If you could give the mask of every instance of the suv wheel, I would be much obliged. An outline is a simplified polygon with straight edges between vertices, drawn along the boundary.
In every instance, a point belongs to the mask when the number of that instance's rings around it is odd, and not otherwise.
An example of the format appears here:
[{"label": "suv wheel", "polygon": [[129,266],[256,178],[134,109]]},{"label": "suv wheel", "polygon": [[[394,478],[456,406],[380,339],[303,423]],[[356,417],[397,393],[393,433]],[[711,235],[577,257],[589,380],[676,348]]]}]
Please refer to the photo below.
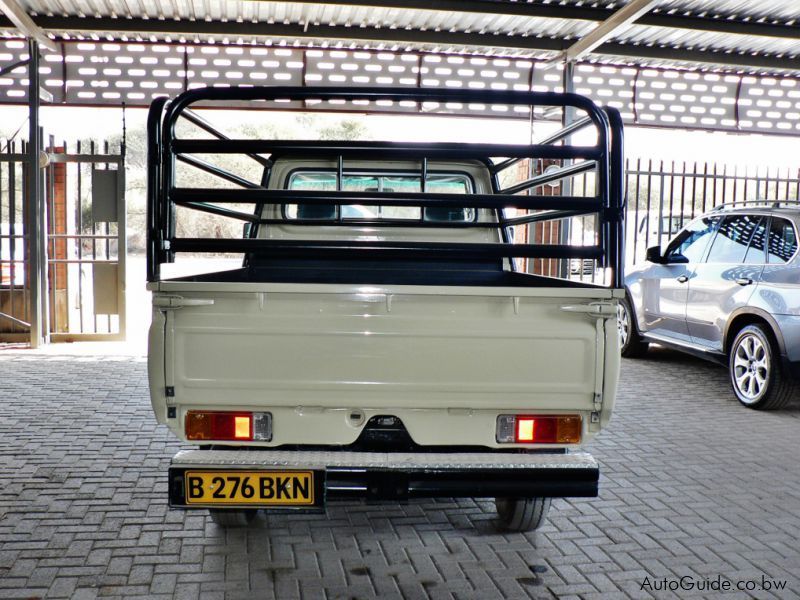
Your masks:
[{"label": "suv wheel", "polygon": [[783,371],[779,355],[769,333],[763,325],[753,324],[745,327],[737,334],[732,344],[729,359],[729,372],[732,388],[738,400],[745,406],[753,409],[766,410],[782,408],[790,401],[796,391],[796,385]]},{"label": "suv wheel", "polygon": [[619,301],[617,311],[617,322],[619,331],[621,356],[628,358],[634,358],[643,356],[649,347],[649,343],[641,339],[636,328],[634,314],[629,301],[627,297]]}]

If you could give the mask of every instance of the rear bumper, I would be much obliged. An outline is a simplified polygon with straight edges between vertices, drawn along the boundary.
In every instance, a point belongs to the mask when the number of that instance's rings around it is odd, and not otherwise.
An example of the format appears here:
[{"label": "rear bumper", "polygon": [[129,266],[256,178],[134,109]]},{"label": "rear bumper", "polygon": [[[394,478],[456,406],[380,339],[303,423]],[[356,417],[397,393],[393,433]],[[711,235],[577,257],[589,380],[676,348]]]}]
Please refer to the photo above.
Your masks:
[{"label": "rear bumper", "polygon": [[398,500],[423,497],[523,497],[593,497],[598,495],[599,468],[594,458],[588,453],[546,454],[521,454],[490,452],[476,453],[390,453],[329,451],[192,450],[180,452],[173,457],[169,470],[170,506],[188,509],[184,496],[184,475],[187,470],[197,469],[216,470],[313,470],[322,477],[325,498],[365,498],[371,500]]}]

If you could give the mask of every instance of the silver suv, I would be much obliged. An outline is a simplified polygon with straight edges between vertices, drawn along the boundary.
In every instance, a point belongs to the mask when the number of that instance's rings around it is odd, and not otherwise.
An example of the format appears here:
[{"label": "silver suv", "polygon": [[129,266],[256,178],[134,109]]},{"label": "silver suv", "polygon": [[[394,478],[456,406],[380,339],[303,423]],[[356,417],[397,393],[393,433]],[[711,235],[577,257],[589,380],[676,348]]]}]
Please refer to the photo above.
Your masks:
[{"label": "silver suv", "polygon": [[800,259],[798,255],[798,230],[800,226],[800,205],[774,202],[759,202],[757,206],[742,208],[722,206],[692,221],[671,240],[662,254],[660,247],[648,248],[645,264],[631,270],[625,279],[627,298],[620,304],[619,317],[622,355],[629,358],[643,355],[651,342],[678,349],[728,366],[733,391],[742,404],[753,409],[773,409],[782,407],[797,394],[800,377]]}]

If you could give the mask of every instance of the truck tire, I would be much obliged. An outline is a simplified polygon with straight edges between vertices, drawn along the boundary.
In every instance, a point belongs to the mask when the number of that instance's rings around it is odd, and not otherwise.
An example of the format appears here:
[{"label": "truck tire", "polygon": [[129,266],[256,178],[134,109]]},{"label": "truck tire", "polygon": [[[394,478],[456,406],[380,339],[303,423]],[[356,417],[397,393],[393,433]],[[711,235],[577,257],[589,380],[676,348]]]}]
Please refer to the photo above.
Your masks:
[{"label": "truck tire", "polygon": [[258,511],[251,509],[208,509],[212,520],[217,525],[224,528],[233,528],[249,526],[255,519]]},{"label": "truck tire", "polygon": [[770,333],[764,325],[752,324],[741,329],[734,338],[729,355],[729,377],[734,393],[741,404],[751,409],[768,410],[783,408],[798,393],[798,385],[789,375],[784,372],[779,353]]},{"label": "truck tire", "polygon": [[524,532],[537,530],[544,524],[551,504],[551,498],[536,497],[520,499],[496,498],[495,503],[498,516],[498,527],[504,531],[513,532]]},{"label": "truck tire", "polygon": [[649,346],[649,342],[643,340],[639,335],[636,325],[635,314],[627,297],[619,300],[617,315],[617,320],[620,337],[620,346],[621,356],[628,358],[638,358],[643,356],[647,351]]}]

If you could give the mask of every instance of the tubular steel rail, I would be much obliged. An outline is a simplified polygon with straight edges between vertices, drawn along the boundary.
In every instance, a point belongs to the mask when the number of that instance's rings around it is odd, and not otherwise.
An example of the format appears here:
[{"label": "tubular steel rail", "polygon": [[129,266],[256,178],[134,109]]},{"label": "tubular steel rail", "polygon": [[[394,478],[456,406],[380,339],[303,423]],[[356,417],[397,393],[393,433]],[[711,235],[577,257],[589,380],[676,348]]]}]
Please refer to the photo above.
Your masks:
[{"label": "tubular steel rail", "polygon": [[[201,88],[182,93],[171,101],[161,97],[152,103],[148,119],[148,281],[159,281],[161,264],[173,261],[177,252],[261,253],[273,257],[322,257],[356,259],[415,260],[513,258],[597,259],[600,265],[611,268],[610,286],[619,287],[623,279],[623,237],[624,195],[623,128],[619,112],[611,108],[601,109],[585,97],[573,94],[443,89],[418,90],[400,89],[281,87]],[[587,115],[536,145],[493,144],[300,141],[228,138],[189,109],[198,104],[280,101],[394,101],[476,103],[574,108]],[[176,207],[180,206],[256,224],[271,224],[277,220],[261,218],[261,206],[295,204],[331,206],[354,204],[454,208],[488,208],[495,212],[503,243],[406,242],[367,242],[318,240],[273,240],[245,236],[241,239],[186,238],[177,236]],[[351,192],[341,190],[345,160],[377,157],[420,162],[420,193]],[[337,191],[274,190],[264,187],[274,158],[284,155],[335,159]],[[594,246],[512,243],[508,230],[510,226],[596,213],[600,241]],[[427,193],[428,161],[435,160],[471,159],[483,162],[492,174],[492,194]],[[579,162],[501,189],[498,174],[524,159],[584,159]],[[240,154],[257,161],[265,170],[260,183],[252,182],[198,158],[193,154]],[[595,196],[531,195],[534,187],[568,178],[592,170],[596,172]],[[178,187],[176,183],[176,161],[183,162],[239,187],[235,189]],[[212,135],[214,139],[180,139],[175,132],[178,119],[185,118]],[[572,133],[592,125],[597,133],[596,144],[584,147],[566,143]],[[359,219],[354,223],[373,226],[430,227],[421,216],[418,221],[395,222],[384,219]],[[292,225],[339,226],[342,220],[327,222],[311,219],[292,219]],[[246,203],[255,205],[256,210],[251,214],[217,205]],[[511,218],[504,217],[506,207],[539,212]],[[473,224],[438,222],[437,227],[477,226]]]}]

